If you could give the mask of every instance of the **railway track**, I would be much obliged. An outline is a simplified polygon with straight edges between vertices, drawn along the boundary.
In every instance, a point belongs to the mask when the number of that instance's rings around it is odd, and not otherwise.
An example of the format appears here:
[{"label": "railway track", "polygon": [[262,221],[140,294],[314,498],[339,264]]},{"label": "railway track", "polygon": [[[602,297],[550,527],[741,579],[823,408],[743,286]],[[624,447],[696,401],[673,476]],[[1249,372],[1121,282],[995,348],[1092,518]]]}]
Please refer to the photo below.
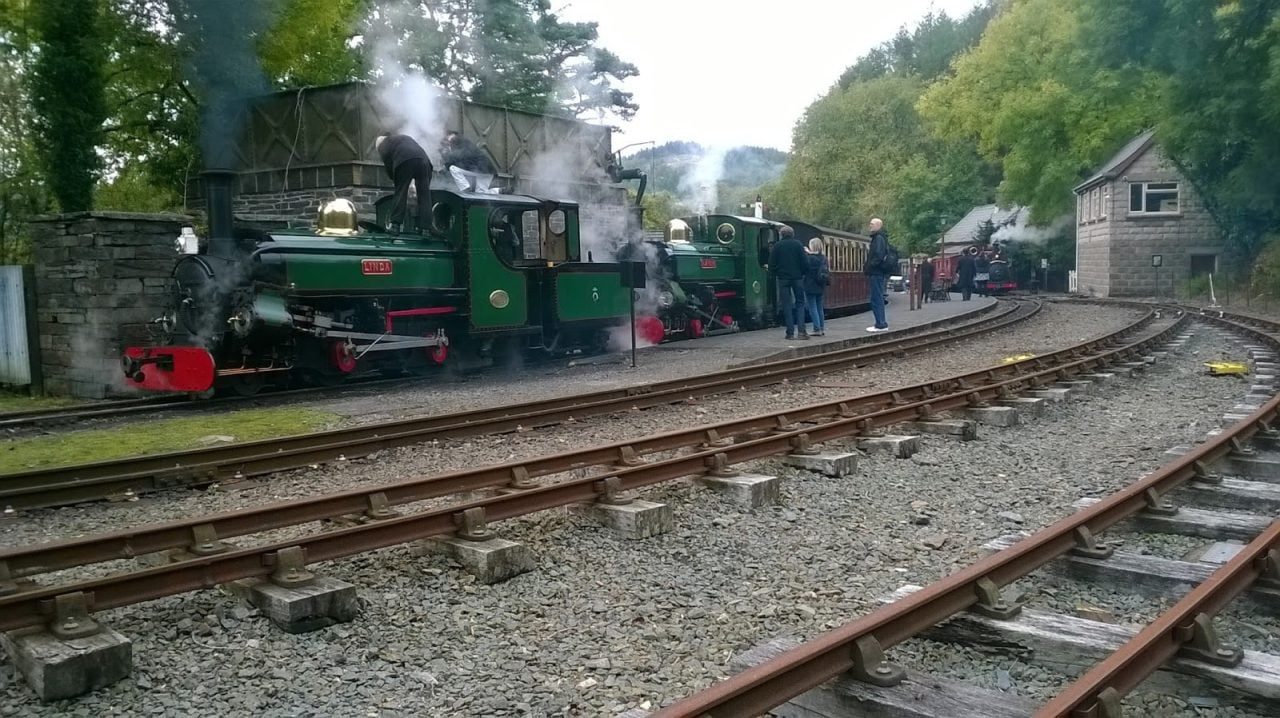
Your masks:
[{"label": "railway track", "polygon": [[[1232,689],[1270,716],[1280,704],[1279,657],[1243,651],[1221,640],[1214,629],[1213,618],[1244,593],[1267,607],[1280,602],[1280,518],[1280,493],[1274,489],[1280,478],[1280,400],[1273,375],[1267,397],[1250,413],[1123,490],[1101,500],[1085,500],[1081,510],[1019,541],[1016,537],[988,544],[996,553],[925,588],[900,591],[898,600],[801,645],[762,647],[763,660],[724,681],[654,713],[655,718],[718,718],[762,715],[834,679],[840,679],[815,702],[838,703],[844,695],[861,707],[912,703],[928,716],[927,705],[949,705],[947,716],[1034,715],[1038,718],[1119,718],[1125,714],[1123,698],[1162,668],[1175,672],[1173,682],[1203,681],[1217,690]],[[1066,563],[1061,572],[1075,577],[1090,571],[1118,577],[1130,589],[1159,580],[1137,574],[1140,557],[1122,555],[1096,537],[1120,523],[1153,531],[1249,541],[1216,570],[1190,562],[1163,561],[1165,591],[1195,584],[1178,602],[1138,632],[1062,616],[1019,618],[1022,606],[1006,599],[1001,590],[1042,568]],[[1093,667],[1042,706],[1010,705],[1002,693],[983,691],[907,673],[887,659],[887,650],[911,638],[932,634],[965,636],[1008,649],[1031,644],[1057,656],[1099,653]],[[1255,342],[1250,350],[1263,371],[1274,372],[1280,347],[1280,323],[1206,312],[1198,318]],[[1169,500],[1176,492],[1189,503],[1257,510],[1260,514],[1235,514],[1176,505]],[[1090,630],[1114,642],[1105,649],[1089,643]],[[1071,633],[1072,637],[1047,635],[1055,630]],[[1242,660],[1260,664],[1252,672]],[[1249,476],[1253,482],[1223,475]]]},{"label": "railway track", "polygon": [[[1158,316],[1154,310],[1118,332],[1039,357],[871,395],[801,407],[519,462],[415,479],[324,496],[48,544],[12,549],[0,554],[0,630],[83,621],[94,612],[246,578],[305,572],[306,565],[427,538],[445,536],[484,537],[488,523],[579,503],[628,501],[627,492],[686,476],[733,476],[735,465],[781,454],[807,452],[812,444],[865,435],[878,428],[974,406],[1139,357],[1181,329],[1188,319],[1163,320],[1164,327],[1147,328]],[[31,586],[25,582],[34,576],[47,580],[52,572],[167,550],[183,551],[173,564],[60,585]],[[334,530],[311,532],[248,548],[232,546],[227,539],[355,515],[364,523]],[[496,496],[457,504],[434,505],[412,513],[398,513],[394,508],[474,489],[503,487]],[[535,479],[589,467],[600,473],[538,483]]]},{"label": "railway track", "polygon": [[830,371],[839,371],[906,352],[995,331],[1034,316],[1042,306],[1039,302],[1007,301],[988,314],[959,325],[922,327],[920,332],[885,342],[867,338],[846,348],[704,374],[700,376],[499,407],[467,411],[203,449],[129,458],[117,461],[36,470],[0,475],[0,505],[6,513],[137,494],[168,488],[235,480],[337,460],[353,459],[386,449],[437,439],[467,437],[537,428],[573,419],[657,406],[742,389],[764,386]]},{"label": "railway track", "polygon": [[[249,396],[220,396],[208,399],[197,399],[186,395],[176,396],[152,396],[76,404],[67,406],[0,412],[0,432],[18,433],[48,427],[60,426],[87,420],[106,420],[159,412],[204,411],[238,407],[253,402],[307,398],[313,395],[327,396],[336,392],[354,391],[394,386],[399,387],[426,381],[439,381],[433,377],[399,377],[360,378],[335,386],[316,386],[268,390]],[[940,320],[927,326],[932,330],[945,326],[946,320]]]}]

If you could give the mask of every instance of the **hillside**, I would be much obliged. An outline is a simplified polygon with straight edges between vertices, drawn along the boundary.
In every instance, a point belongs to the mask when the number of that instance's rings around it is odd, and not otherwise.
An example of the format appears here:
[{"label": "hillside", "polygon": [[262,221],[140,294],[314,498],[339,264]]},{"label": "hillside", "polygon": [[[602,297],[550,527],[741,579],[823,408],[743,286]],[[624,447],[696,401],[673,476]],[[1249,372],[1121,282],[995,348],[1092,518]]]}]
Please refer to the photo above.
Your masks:
[{"label": "hillside", "polygon": [[789,154],[772,148],[743,146],[730,149],[704,147],[698,143],[677,141],[639,151],[624,158],[624,165],[645,170],[650,176],[650,192],[669,195],[674,202],[695,211],[701,203],[723,212],[739,212],[741,204],[748,202],[765,186],[779,178],[786,166]]}]

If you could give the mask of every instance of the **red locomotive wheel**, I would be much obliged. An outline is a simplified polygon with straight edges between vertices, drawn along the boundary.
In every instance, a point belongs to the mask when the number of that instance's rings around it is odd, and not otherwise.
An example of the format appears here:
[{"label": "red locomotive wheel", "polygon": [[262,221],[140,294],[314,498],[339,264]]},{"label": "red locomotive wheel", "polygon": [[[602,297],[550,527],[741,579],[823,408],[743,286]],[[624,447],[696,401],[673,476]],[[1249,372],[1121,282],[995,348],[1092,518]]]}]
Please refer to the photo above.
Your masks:
[{"label": "red locomotive wheel", "polygon": [[699,319],[691,319],[689,322],[689,331],[692,337],[697,338],[703,337],[705,333],[702,321]]},{"label": "red locomotive wheel", "polygon": [[645,316],[636,319],[636,331],[638,338],[650,344],[657,344],[661,342],[665,339],[665,329],[661,319],[654,316]]},{"label": "red locomotive wheel", "polygon": [[734,320],[732,316],[727,314],[722,314],[719,318],[721,322],[731,327],[734,323]]},{"label": "red locomotive wheel", "polygon": [[335,340],[330,347],[330,357],[334,366],[343,374],[349,374],[355,370],[357,363],[356,357],[346,342],[342,340]]},{"label": "red locomotive wheel", "polygon": [[438,365],[444,364],[448,357],[449,353],[448,345],[441,344],[433,347],[428,347],[427,350],[429,358]]}]

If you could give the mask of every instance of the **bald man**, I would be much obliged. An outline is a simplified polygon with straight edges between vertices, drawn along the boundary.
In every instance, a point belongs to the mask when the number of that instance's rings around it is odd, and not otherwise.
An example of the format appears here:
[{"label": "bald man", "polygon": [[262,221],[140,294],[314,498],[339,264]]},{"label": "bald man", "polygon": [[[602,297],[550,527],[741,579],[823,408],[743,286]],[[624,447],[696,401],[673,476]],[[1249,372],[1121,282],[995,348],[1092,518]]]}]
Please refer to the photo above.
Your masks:
[{"label": "bald man", "polygon": [[887,232],[883,228],[883,220],[873,217],[870,222],[870,233],[871,241],[864,269],[870,288],[870,301],[874,319],[874,325],[866,328],[868,332],[883,332],[889,330],[885,314],[885,290],[888,276],[897,269],[891,259]]}]

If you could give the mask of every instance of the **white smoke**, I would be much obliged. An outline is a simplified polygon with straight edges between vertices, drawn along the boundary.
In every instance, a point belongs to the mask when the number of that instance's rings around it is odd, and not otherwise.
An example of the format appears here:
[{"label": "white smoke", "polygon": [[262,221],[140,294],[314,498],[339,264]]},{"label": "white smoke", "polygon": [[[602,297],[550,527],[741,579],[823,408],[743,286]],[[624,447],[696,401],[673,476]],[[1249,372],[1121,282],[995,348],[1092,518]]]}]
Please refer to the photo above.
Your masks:
[{"label": "white smoke", "polygon": [[1000,228],[992,235],[991,240],[998,243],[1017,242],[1023,242],[1040,245],[1051,238],[1061,235],[1073,219],[1072,215],[1066,215],[1045,226],[1033,226],[1028,223],[1028,212],[1023,211],[1019,214],[1016,221]]},{"label": "white smoke", "polygon": [[616,187],[603,169],[593,159],[580,140],[569,138],[550,146],[531,158],[526,171],[531,193],[543,198],[578,203],[582,261],[603,262],[616,261],[618,251],[627,241],[627,220],[628,212],[625,194]]},{"label": "white smoke", "polygon": [[724,173],[725,159],[729,148],[712,146],[703,148],[702,153],[690,172],[683,177],[678,187],[681,201],[695,214],[716,213],[718,204],[718,184]]},{"label": "white smoke", "polygon": [[371,33],[360,41],[369,45],[374,62],[375,94],[388,131],[412,137],[424,148],[436,168],[442,167],[439,150],[445,135],[450,128],[446,127],[447,113],[446,93],[419,68],[402,63],[399,44],[401,33],[425,22],[424,18],[404,5],[382,2],[372,4],[368,23]]}]

